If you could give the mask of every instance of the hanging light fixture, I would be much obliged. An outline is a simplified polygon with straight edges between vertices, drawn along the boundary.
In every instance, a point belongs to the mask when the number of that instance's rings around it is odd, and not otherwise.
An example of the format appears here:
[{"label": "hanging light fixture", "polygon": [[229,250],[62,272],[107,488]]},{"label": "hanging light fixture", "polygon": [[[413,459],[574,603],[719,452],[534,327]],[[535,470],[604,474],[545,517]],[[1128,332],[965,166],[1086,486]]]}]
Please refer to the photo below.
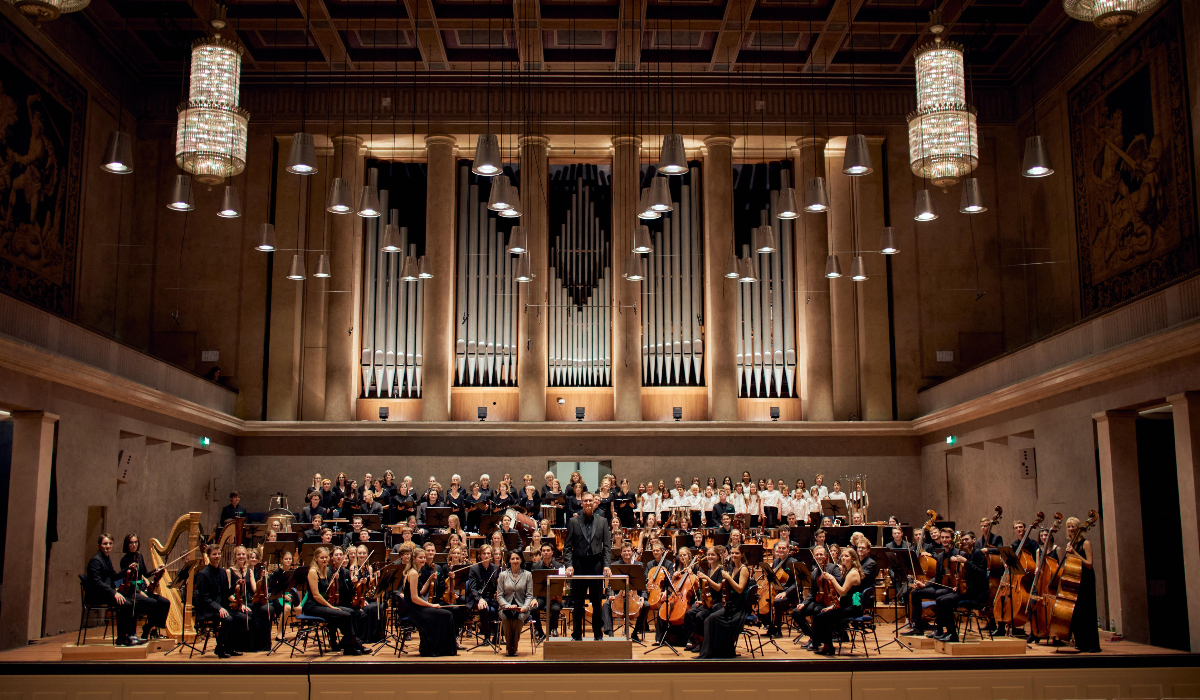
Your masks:
[{"label": "hanging light fixture", "polygon": [[651,188],[643,188],[639,204],[639,209],[638,218],[645,220],[653,220],[661,218],[661,212],[655,211],[651,206]]},{"label": "hanging light fixture", "polygon": [[653,252],[653,245],[648,226],[643,225],[639,225],[636,230],[634,244],[631,252],[642,254]]},{"label": "hanging light fixture", "polygon": [[645,278],[642,273],[642,257],[636,253],[630,253],[627,257],[625,268],[624,277],[630,281],[641,281]]},{"label": "hanging light fixture", "polygon": [[1098,28],[1104,30],[1117,30],[1130,24],[1138,15],[1150,11],[1159,4],[1159,0],[1063,0],[1063,10],[1070,16],[1078,20],[1092,23]]},{"label": "hanging light fixture", "polygon": [[866,281],[868,277],[865,271],[865,267],[862,255],[855,255],[852,262],[851,271],[851,279],[857,282]]},{"label": "hanging light fixture", "polygon": [[849,176],[864,176],[872,173],[873,169],[865,134],[853,134],[848,136],[844,153],[843,168],[842,172]]},{"label": "hanging light fixture", "polygon": [[492,211],[503,211],[512,207],[509,190],[509,180],[507,176],[503,175],[497,175],[492,180],[487,208]]},{"label": "hanging light fixture", "polygon": [[319,260],[316,272],[314,273],[314,277],[321,278],[327,278],[331,277],[329,260],[327,254],[321,254]]},{"label": "hanging light fixture", "polygon": [[294,254],[290,270],[287,276],[287,279],[300,281],[305,279],[305,274],[304,267],[299,254]]},{"label": "hanging light fixture", "polygon": [[263,223],[260,227],[257,243],[255,249],[262,252],[271,252],[276,250],[276,242],[275,229],[272,223]]},{"label": "hanging light fixture", "polygon": [[934,185],[943,188],[954,184],[974,170],[978,163],[978,140],[975,109],[966,103],[964,57],[961,45],[942,41],[941,33],[946,28],[941,24],[940,9],[931,13],[931,30],[935,35],[934,41],[918,48],[916,52],[916,77],[917,109],[908,116],[909,131],[910,165],[916,175],[932,181]]},{"label": "hanging light fixture", "polygon": [[498,140],[496,134],[480,134],[477,141],[477,145],[471,171],[478,175],[490,177],[499,174],[502,170],[502,165]]},{"label": "hanging light fixture", "polygon": [[130,174],[133,170],[132,143],[130,135],[121,131],[112,131],[107,142],[101,167],[107,172],[118,174]]},{"label": "hanging light fixture", "polygon": [[724,277],[728,279],[740,279],[739,262],[737,256],[733,253],[730,253],[728,257]]},{"label": "hanging light fixture", "polygon": [[317,173],[317,159],[315,149],[315,143],[313,135],[305,132],[298,132],[294,134],[289,154],[287,169],[289,173],[300,175],[311,175]]},{"label": "hanging light fixture", "polygon": [[354,211],[352,200],[351,184],[349,180],[341,177],[336,177],[332,182],[327,199],[326,206],[326,210],[335,214],[348,214]]},{"label": "hanging light fixture", "polygon": [[756,252],[760,254],[768,254],[776,252],[775,238],[773,228],[770,224],[764,224],[756,229],[757,237],[756,235],[755,248]]},{"label": "hanging light fixture", "polygon": [[383,238],[381,244],[381,251],[387,253],[393,253],[402,252],[403,249],[400,228],[397,224],[392,223],[385,225]]},{"label": "hanging light fixture", "polygon": [[249,112],[239,107],[240,68],[243,49],[240,44],[217,36],[207,36],[192,43],[189,96],[177,109],[176,162],[181,169],[195,176],[197,181],[210,186],[242,172],[245,166]]},{"label": "hanging light fixture", "polygon": [[938,218],[933,206],[931,195],[928,189],[923,189],[917,193],[915,207],[914,219],[917,221],[931,221]]},{"label": "hanging light fixture", "polygon": [[788,169],[780,171],[781,187],[777,201],[776,212],[776,218],[787,220],[797,219],[799,213],[799,209],[797,205],[797,200],[794,188],[790,186],[789,175]]},{"label": "hanging light fixture", "polygon": [[754,283],[758,279],[754,277],[754,273],[752,259],[748,257],[746,258],[739,259],[739,265],[740,271],[739,278],[739,282],[745,284]]},{"label": "hanging light fixture", "polygon": [[528,252],[528,239],[526,227],[518,225],[513,227],[510,233],[509,244],[506,251],[511,254],[523,254]]},{"label": "hanging light fixture", "polygon": [[987,211],[984,205],[978,178],[968,178],[963,181],[962,193],[959,212],[970,214],[981,213]]},{"label": "hanging light fixture", "polygon": [[881,237],[880,252],[885,255],[893,255],[898,253],[899,249],[896,240],[895,232],[893,227],[887,225],[883,230]]},{"label": "hanging light fixture", "polygon": [[237,218],[241,216],[240,200],[238,190],[233,185],[227,185],[224,189],[221,208],[218,210],[217,215],[223,218]]},{"label": "hanging light fixture", "polygon": [[528,253],[524,253],[518,256],[515,275],[515,280],[520,283],[526,283],[532,281],[531,267]]},{"label": "hanging light fixture", "polygon": [[650,209],[659,213],[672,211],[673,209],[669,183],[666,177],[662,176],[655,176],[651,183],[650,192]]},{"label": "hanging light fixture", "polygon": [[1023,161],[1022,175],[1026,177],[1044,177],[1054,173],[1042,135],[1035,135],[1027,138]]},{"label": "hanging light fixture", "polygon": [[828,211],[829,207],[829,202],[824,178],[820,176],[809,178],[805,194],[805,202],[804,207],[805,211],[812,213],[819,213]]},{"label": "hanging light fixture", "polygon": [[842,276],[839,258],[836,254],[829,254],[827,258],[827,262],[825,274],[826,278],[834,279]]},{"label": "hanging light fixture", "polygon": [[521,200],[519,188],[510,183],[506,186],[510,207],[497,212],[498,216],[505,218],[517,218],[521,217]]},{"label": "hanging light fixture", "polygon": [[13,6],[30,20],[37,23],[54,20],[63,14],[81,11],[90,4],[90,0],[11,0]]},{"label": "hanging light fixture", "polygon": [[421,255],[418,261],[418,275],[419,279],[430,279],[434,277],[429,264],[427,260],[427,256]]},{"label": "hanging light fixture", "polygon": [[689,169],[682,134],[673,133],[664,135],[661,148],[658,172],[668,175],[679,175],[686,174]]},{"label": "hanging light fixture", "polygon": [[166,208],[176,211],[190,211],[194,208],[191,184],[191,178],[187,175],[176,175],[170,199]]},{"label": "hanging light fixture", "polygon": [[360,193],[358,208],[356,212],[360,217],[367,218],[372,218],[380,216],[381,210],[378,189],[378,168],[370,168],[368,171],[368,177],[367,184],[364,185]]},{"label": "hanging light fixture", "polygon": [[415,246],[410,246],[410,253],[406,255],[403,263],[401,280],[407,282],[415,282],[419,280],[419,271],[417,263],[417,258],[415,254]]}]

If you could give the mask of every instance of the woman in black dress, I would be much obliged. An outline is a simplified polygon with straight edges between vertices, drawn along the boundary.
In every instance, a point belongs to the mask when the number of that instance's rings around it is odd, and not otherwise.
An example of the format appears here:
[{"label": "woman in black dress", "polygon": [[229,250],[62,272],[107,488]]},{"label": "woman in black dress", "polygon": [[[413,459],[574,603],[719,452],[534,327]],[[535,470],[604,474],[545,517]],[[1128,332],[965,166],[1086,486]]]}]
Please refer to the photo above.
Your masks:
[{"label": "woman in black dress", "polygon": [[466,524],[466,531],[478,534],[482,515],[487,512],[489,503],[487,498],[483,494],[480,484],[473,481],[470,485],[470,492],[464,497],[464,509],[467,509]]},{"label": "woman in black dress", "polygon": [[830,573],[821,574],[821,578],[829,581],[839,598],[837,604],[825,606],[814,618],[813,623],[812,642],[815,654],[830,655],[835,653],[832,645],[834,625],[837,621],[849,618],[858,617],[861,613],[861,599],[863,571],[855,548],[848,546],[841,549],[839,561],[844,577],[841,583]]},{"label": "woman in black dress", "polygon": [[303,607],[303,614],[320,618],[335,626],[341,634],[340,647],[346,656],[357,656],[370,651],[359,643],[354,630],[352,612],[347,608],[331,605],[328,598],[331,583],[335,581],[329,569],[330,557],[330,549],[321,546],[316,551],[307,576],[308,590]]},{"label": "woman in black dress", "polygon": [[742,632],[750,608],[746,596],[750,578],[740,547],[733,547],[729,553],[730,570],[719,569],[711,576],[701,571],[697,575],[706,585],[717,587],[727,584],[724,590],[724,605],[721,610],[710,615],[704,620],[704,634],[698,657],[703,659],[736,658],[736,645]]},{"label": "woman in black dress", "polygon": [[584,489],[582,483],[575,483],[572,488],[572,492],[568,494],[566,506],[566,518],[574,517],[577,514],[582,511],[582,496]]},{"label": "woman in black dress", "polygon": [[451,508],[453,515],[458,515],[460,520],[465,517],[464,503],[467,495],[461,484],[461,477],[457,474],[453,474],[450,485],[443,497],[444,505]]},{"label": "woman in black dress", "polygon": [[137,566],[136,570],[139,581],[139,588],[135,602],[135,611],[139,605],[148,619],[142,630],[142,639],[163,638],[159,631],[165,628],[170,606],[169,601],[155,591],[156,586],[151,586],[149,578],[155,572],[148,568],[140,550],[140,542],[136,533],[130,533],[124,538],[123,547],[124,554],[120,560],[121,571],[129,570],[130,564],[136,562]]},{"label": "woman in black dress", "polygon": [[1079,534],[1080,524],[1079,518],[1071,517],[1065,523],[1068,540],[1065,561],[1074,556],[1082,559],[1082,570],[1075,608],[1070,625],[1070,629],[1076,649],[1082,652],[1095,653],[1100,652],[1098,629],[1093,618],[1093,613],[1096,609],[1095,573],[1093,567],[1093,552],[1091,544]]},{"label": "woman in black dress", "polygon": [[457,633],[454,622],[454,617],[450,610],[443,610],[439,604],[428,601],[420,595],[419,572],[426,565],[427,555],[423,549],[414,549],[412,561],[404,573],[405,585],[407,593],[407,615],[419,632],[419,653],[423,657],[455,656],[457,652],[457,645],[455,640]]}]

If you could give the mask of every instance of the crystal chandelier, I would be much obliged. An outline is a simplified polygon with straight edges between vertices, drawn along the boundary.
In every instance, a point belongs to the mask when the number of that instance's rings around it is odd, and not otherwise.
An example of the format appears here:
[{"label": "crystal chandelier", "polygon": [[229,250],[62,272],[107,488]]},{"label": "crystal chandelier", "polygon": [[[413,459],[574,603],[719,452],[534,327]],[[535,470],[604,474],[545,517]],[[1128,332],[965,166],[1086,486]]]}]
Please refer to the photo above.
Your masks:
[{"label": "crystal chandelier", "polygon": [[12,0],[13,6],[32,21],[39,23],[56,19],[63,14],[81,11],[89,5],[90,0]]},{"label": "crystal chandelier", "polygon": [[192,45],[189,99],[178,106],[176,162],[183,170],[194,175],[196,180],[210,186],[241,173],[245,166],[248,112],[238,106],[242,47],[235,42],[214,36],[198,39]]},{"label": "crystal chandelier", "polygon": [[978,165],[978,141],[975,110],[966,103],[963,49],[959,44],[942,41],[940,34],[944,29],[935,11],[931,29],[935,34],[934,42],[919,47],[916,54],[917,110],[908,116],[909,132],[910,164],[915,174],[942,188],[955,184]]},{"label": "crystal chandelier", "polygon": [[1065,13],[1076,19],[1092,23],[1098,28],[1106,30],[1115,30],[1127,26],[1140,14],[1150,11],[1159,4],[1159,0],[1062,0]]}]

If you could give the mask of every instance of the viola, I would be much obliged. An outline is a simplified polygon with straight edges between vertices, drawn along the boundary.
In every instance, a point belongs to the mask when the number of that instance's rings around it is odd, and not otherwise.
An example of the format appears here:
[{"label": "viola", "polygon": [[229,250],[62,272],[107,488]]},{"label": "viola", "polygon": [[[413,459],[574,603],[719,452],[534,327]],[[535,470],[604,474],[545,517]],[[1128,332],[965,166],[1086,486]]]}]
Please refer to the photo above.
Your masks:
[{"label": "viola", "polygon": [[339,606],[341,575],[341,569],[331,572],[327,593],[325,597],[330,606],[335,607]]},{"label": "viola", "polygon": [[259,562],[254,569],[254,576],[258,583],[251,603],[256,606],[266,604],[268,599],[267,594],[267,577],[265,563]]},{"label": "viola", "polygon": [[[1070,634],[1070,626],[1074,614],[1083,573],[1083,558],[1077,554],[1069,553],[1061,565],[1058,585],[1049,624],[1050,635],[1065,640]],[[1086,522],[1080,524],[1075,534],[1070,541],[1068,546],[1073,549],[1077,547],[1082,536],[1086,532],[1098,521],[1098,513],[1094,510],[1090,510]]]},{"label": "viola", "polygon": [[134,593],[138,583],[138,568],[135,560],[123,571],[122,578],[117,590],[124,598],[130,598]]},{"label": "viola", "polygon": [[836,608],[840,606],[840,597],[837,592],[834,582],[825,578],[823,572],[815,580],[813,584],[813,598],[815,603],[822,608],[832,606]]}]

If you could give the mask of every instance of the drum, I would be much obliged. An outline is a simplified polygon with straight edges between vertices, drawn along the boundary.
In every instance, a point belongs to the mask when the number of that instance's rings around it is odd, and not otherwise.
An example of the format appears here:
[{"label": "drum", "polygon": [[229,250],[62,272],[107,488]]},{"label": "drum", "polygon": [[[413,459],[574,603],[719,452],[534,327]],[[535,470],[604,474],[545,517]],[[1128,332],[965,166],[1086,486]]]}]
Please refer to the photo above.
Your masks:
[{"label": "drum", "polygon": [[537,523],[533,518],[526,514],[509,507],[504,513],[509,517],[514,527],[520,534],[523,539],[529,539],[538,527]]}]

